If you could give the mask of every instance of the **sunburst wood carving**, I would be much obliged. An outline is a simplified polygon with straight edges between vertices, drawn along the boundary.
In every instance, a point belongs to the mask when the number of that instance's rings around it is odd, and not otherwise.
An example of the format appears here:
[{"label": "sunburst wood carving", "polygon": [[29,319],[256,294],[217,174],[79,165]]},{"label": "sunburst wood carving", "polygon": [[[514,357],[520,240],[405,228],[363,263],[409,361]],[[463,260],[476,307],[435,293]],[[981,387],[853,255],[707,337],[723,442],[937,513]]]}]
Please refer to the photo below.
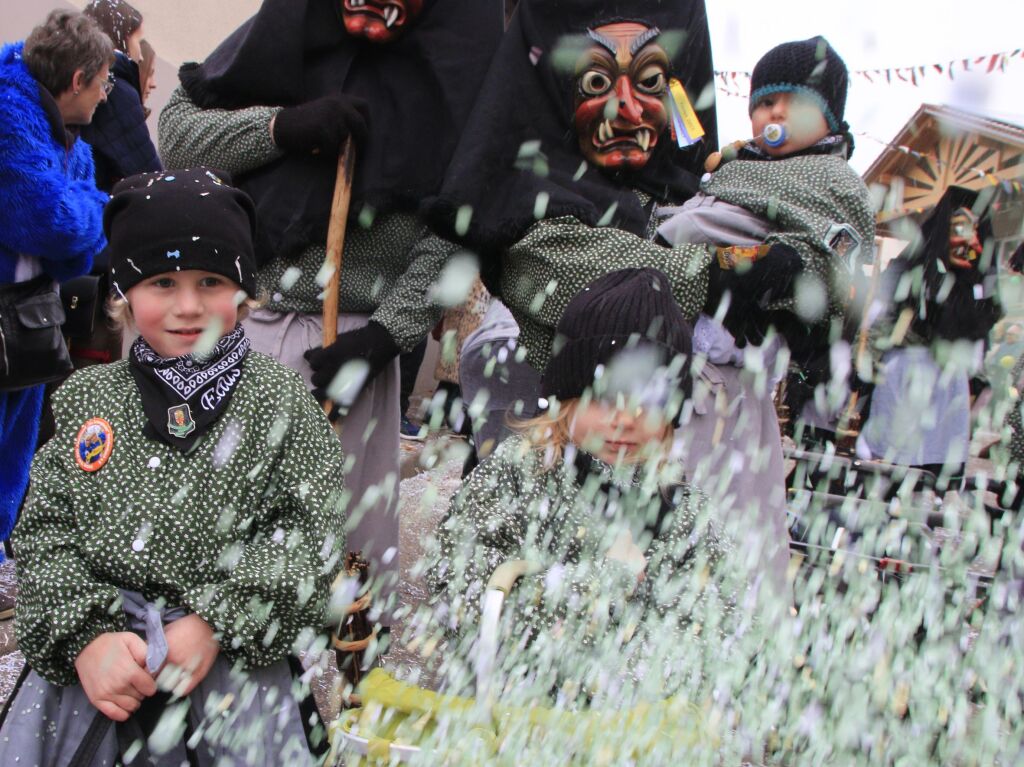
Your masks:
[{"label": "sunburst wood carving", "polygon": [[1012,150],[980,137],[976,132],[941,135],[937,143],[905,171],[904,205],[909,208],[930,208],[938,202],[946,188],[953,185],[976,189],[991,185],[996,180],[1018,180],[1024,170],[1021,163],[1024,155],[1020,150]]}]

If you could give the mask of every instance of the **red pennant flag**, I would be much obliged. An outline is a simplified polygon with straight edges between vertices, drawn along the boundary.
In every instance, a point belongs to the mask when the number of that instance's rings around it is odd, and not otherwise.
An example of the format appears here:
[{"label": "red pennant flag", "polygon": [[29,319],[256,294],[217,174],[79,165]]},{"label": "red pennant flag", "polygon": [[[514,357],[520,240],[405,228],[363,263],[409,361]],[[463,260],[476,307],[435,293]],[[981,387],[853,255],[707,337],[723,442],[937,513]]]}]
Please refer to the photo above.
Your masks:
[{"label": "red pennant flag", "polygon": [[995,68],[1000,58],[1000,54],[993,54],[990,59],[988,65],[987,69],[987,73],[991,73]]},{"label": "red pennant flag", "polygon": [[940,75],[943,74],[943,66],[940,64],[933,64],[933,66]]}]

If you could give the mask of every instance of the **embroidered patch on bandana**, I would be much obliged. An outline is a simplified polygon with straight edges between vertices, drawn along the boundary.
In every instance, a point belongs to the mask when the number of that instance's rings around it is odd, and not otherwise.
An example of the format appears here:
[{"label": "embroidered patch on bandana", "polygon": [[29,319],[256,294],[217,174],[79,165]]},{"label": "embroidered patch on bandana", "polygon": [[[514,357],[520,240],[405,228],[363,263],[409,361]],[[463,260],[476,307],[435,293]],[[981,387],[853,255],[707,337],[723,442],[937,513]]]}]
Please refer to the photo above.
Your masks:
[{"label": "embroidered patch on bandana", "polygon": [[94,472],[102,468],[107,462],[112,452],[114,440],[113,428],[104,418],[92,418],[85,422],[78,432],[75,443],[75,459],[80,469],[89,472]]},{"label": "embroidered patch on bandana", "polygon": [[168,416],[167,428],[169,433],[173,436],[179,438],[183,438],[187,436],[195,430],[196,424],[193,418],[188,404],[182,404],[168,408],[167,412]]}]

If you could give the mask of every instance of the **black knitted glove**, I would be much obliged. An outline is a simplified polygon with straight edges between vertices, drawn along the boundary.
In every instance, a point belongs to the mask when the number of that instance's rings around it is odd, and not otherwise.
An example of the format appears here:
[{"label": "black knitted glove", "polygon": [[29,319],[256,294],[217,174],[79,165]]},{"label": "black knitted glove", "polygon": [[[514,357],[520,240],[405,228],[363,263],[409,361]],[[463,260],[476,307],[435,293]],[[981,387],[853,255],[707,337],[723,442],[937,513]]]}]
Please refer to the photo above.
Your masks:
[{"label": "black knitted glove", "polygon": [[774,243],[766,255],[754,261],[748,270],[735,273],[735,284],[734,293],[748,305],[762,309],[774,302],[791,296],[796,278],[803,270],[803,261],[798,252],[790,246],[780,243]]},{"label": "black knitted glove", "polygon": [[[326,348],[318,347],[309,350],[303,354],[313,370],[312,381],[314,388],[314,395],[318,401],[325,401],[327,397],[327,389],[345,363],[355,359],[363,359],[369,364],[369,370],[365,383],[372,381],[401,351],[385,327],[371,320],[366,326],[339,335],[335,342]],[[344,414],[339,408],[333,408],[332,419]]]},{"label": "black knitted glove", "polygon": [[367,138],[368,107],[364,99],[338,94],[323,97],[297,106],[284,108],[274,118],[273,137],[275,144],[283,151],[306,154],[321,154],[336,157],[345,140],[350,136],[359,144]]},{"label": "black knitted glove", "polygon": [[762,342],[775,317],[768,308],[772,303],[792,296],[796,280],[803,269],[803,262],[798,252],[790,246],[780,243],[774,243],[767,254],[757,259],[745,271],[722,269],[717,262],[713,262],[710,278],[709,300],[707,304],[708,314],[714,314],[720,300],[727,291],[730,295],[730,305],[723,321],[724,326],[734,335],[738,347],[743,347],[748,341],[757,344]]}]

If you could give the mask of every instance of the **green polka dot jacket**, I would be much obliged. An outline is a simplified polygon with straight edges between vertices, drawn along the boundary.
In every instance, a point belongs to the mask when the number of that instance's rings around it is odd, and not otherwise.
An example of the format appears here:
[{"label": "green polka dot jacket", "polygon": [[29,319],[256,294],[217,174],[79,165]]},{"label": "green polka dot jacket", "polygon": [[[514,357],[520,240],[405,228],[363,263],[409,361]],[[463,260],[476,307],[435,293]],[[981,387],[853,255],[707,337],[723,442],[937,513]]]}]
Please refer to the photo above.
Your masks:
[{"label": "green polka dot jacket", "polygon": [[[588,227],[571,216],[539,221],[507,252],[502,269],[503,298],[519,324],[529,363],[542,371],[552,348],[555,327],[570,299],[592,281],[613,270],[631,267],[655,267],[666,273],[685,316],[694,317],[705,308],[714,253],[709,246],[685,244],[669,248],[652,242],[657,222],[654,210],[646,238],[610,227]],[[825,237],[834,223],[847,223],[861,236],[863,259],[869,259],[874,237],[874,215],[867,188],[845,160],[836,155],[811,155],[772,161],[732,160],[702,182],[702,191],[773,222],[776,230],[765,240],[768,245],[779,241],[795,248],[802,256],[805,273],[816,277],[826,286],[828,301],[827,319],[842,316],[848,288],[849,268],[844,260],[825,245]],[[791,297],[766,307],[770,310],[794,310],[795,300]],[[638,193],[646,205],[650,203],[648,196]]]},{"label": "green polka dot jacket", "polygon": [[[530,647],[521,654],[509,653],[507,663],[548,669],[552,674],[541,679],[544,695],[559,681],[588,678],[590,670],[632,666],[645,632],[684,632],[700,640],[685,649],[702,656],[706,638],[719,635],[716,627],[731,620],[732,600],[719,589],[723,582],[716,575],[725,549],[709,523],[710,509],[705,496],[687,485],[668,467],[654,468],[654,461],[641,468],[632,483],[626,482],[610,493],[608,482],[617,472],[597,462],[602,470],[578,479],[573,461],[545,467],[544,454],[519,436],[507,439],[463,482],[439,528],[426,578],[440,601],[433,616],[442,616],[447,628],[472,641],[477,631],[482,593],[490,576],[503,561],[523,559],[537,563],[541,572],[521,578],[504,609],[515,636],[532,636]],[[623,530],[628,530],[648,561],[642,582],[623,563],[605,558],[605,553]],[[452,647],[446,661],[450,681],[458,676],[460,650]],[[661,496],[671,486],[672,497],[667,506]]]},{"label": "green polka dot jacket", "polygon": [[[438,322],[444,309],[429,298],[430,288],[457,246],[430,233],[417,215],[400,212],[372,216],[365,210],[358,223],[350,222],[346,234],[339,291],[339,310],[344,313],[366,313],[386,328],[402,351],[410,351]],[[277,160],[283,153],[273,143],[268,124],[281,107],[258,106],[234,110],[198,108],[180,87],[175,90],[159,118],[159,149],[166,168],[178,168],[206,164],[238,175]],[[266,308],[278,312],[321,313],[323,286],[316,281],[326,259],[325,243],[309,246],[297,259],[274,259],[258,273],[258,287],[268,300]]]},{"label": "green polka dot jacket", "polygon": [[[86,368],[74,374],[52,397],[57,433],[35,456],[27,500],[13,537],[19,592],[16,616],[17,643],[31,666],[47,680],[63,686],[77,681],[73,663],[81,650],[99,634],[126,629],[117,589],[141,592],[147,600],[189,608],[215,628],[223,654],[248,666],[267,665],[286,656],[302,629],[322,627],[328,588],[340,566],[344,547],[343,453],[331,426],[298,375],[258,352],[248,352],[241,379],[225,412],[188,454],[142,434],[146,419],[127,361]],[[85,471],[75,459],[80,427],[95,417],[104,419],[112,429],[112,452],[99,470]]]}]

